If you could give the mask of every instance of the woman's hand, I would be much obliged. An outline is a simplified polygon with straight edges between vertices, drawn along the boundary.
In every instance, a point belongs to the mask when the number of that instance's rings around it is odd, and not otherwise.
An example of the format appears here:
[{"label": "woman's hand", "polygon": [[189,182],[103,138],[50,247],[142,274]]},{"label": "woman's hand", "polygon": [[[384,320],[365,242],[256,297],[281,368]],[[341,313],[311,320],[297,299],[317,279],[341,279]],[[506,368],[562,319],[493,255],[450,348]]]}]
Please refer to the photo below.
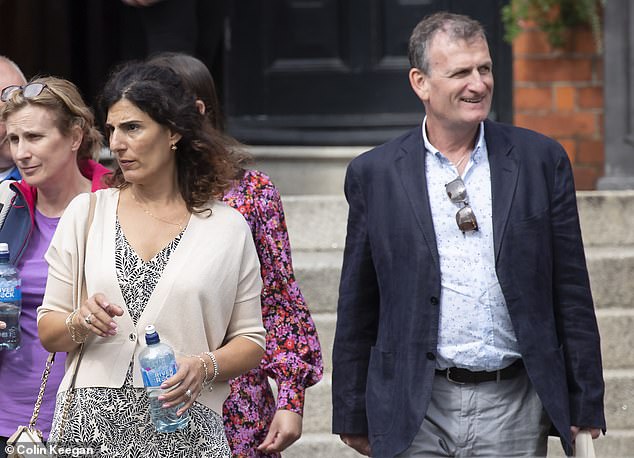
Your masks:
[{"label": "woman's hand", "polygon": [[158,397],[159,401],[163,402],[162,407],[167,408],[183,403],[185,404],[177,411],[177,415],[181,416],[187,409],[191,407],[202,391],[205,374],[203,365],[199,357],[195,356],[185,356],[177,358],[178,371],[161,385],[161,389],[171,390]]},{"label": "woman's hand", "polygon": [[263,442],[256,449],[266,453],[278,453],[283,451],[300,438],[302,431],[302,416],[294,412],[287,410],[277,410],[270,425],[268,433]]},{"label": "woman's hand", "polygon": [[122,316],[124,312],[122,308],[116,305],[109,303],[103,294],[97,293],[89,298],[81,305],[78,315],[76,319],[81,326],[87,330],[102,337],[106,337],[116,335],[117,331],[117,325],[113,318],[115,316]]}]

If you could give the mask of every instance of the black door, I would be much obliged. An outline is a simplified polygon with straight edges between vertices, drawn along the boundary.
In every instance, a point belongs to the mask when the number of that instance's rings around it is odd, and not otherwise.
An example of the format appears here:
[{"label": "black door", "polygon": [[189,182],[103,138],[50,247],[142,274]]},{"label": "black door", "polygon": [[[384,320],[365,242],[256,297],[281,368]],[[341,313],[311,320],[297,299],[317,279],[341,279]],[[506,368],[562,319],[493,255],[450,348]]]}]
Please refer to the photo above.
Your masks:
[{"label": "black door", "polygon": [[511,49],[502,40],[503,32],[499,17],[502,0],[241,0],[231,2],[225,35],[226,62],[224,84],[225,109],[230,132],[244,142],[258,144],[347,145],[380,143],[419,123],[422,118],[422,105],[412,92],[408,80],[407,42],[413,28],[424,15],[437,10],[446,10],[467,14],[481,21],[486,27],[496,74],[496,89],[493,108],[493,118],[511,122]]}]

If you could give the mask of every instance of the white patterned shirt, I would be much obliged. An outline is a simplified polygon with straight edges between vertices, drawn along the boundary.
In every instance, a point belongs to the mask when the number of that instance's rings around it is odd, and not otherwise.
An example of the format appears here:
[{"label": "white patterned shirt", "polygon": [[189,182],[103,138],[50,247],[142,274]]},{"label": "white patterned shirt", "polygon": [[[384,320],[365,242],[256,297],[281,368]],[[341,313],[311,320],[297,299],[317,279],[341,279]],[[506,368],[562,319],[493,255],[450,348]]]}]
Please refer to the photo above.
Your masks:
[{"label": "white patterned shirt", "polygon": [[423,136],[426,153],[426,176],[432,216],[439,256],[441,276],[441,288],[437,367],[441,369],[449,367],[459,367],[477,371],[485,370],[490,371],[502,369],[521,356],[506,304],[495,270],[490,169],[487,147],[484,137],[484,123],[480,124],[478,138],[462,177],[467,189],[468,202],[475,214],[479,230],[463,233],[457,226],[455,214],[464,205],[451,203],[444,186],[459,176],[456,167],[429,142],[426,133],[426,118],[423,122]]}]

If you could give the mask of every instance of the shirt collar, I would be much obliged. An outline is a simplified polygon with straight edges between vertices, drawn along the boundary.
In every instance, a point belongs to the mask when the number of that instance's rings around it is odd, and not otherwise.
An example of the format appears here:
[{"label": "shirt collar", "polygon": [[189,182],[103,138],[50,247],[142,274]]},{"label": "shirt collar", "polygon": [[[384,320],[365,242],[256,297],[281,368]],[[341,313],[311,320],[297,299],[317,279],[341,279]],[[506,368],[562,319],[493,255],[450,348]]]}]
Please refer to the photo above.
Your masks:
[{"label": "shirt collar", "polygon": [[[471,158],[475,163],[479,163],[486,151],[486,147],[484,133],[484,123],[482,120],[479,125],[478,136],[475,147],[471,154]],[[430,143],[426,133],[426,121],[427,117],[425,115],[422,125],[422,133],[424,144],[426,151],[432,154],[440,160],[447,161],[446,157],[436,148]]]}]

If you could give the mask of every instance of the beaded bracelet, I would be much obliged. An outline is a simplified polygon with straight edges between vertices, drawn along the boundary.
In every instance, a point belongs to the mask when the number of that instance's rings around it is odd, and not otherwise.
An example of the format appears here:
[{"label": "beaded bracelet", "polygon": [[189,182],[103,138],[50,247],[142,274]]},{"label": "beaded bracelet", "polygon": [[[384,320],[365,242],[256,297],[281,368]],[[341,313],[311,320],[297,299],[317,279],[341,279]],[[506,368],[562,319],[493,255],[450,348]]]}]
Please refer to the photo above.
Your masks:
[{"label": "beaded bracelet", "polygon": [[81,331],[77,331],[77,325],[74,324],[73,321],[75,317],[79,312],[79,308],[70,313],[65,320],[65,324],[69,333],[71,338],[75,343],[80,344],[84,343],[89,332],[85,329]]},{"label": "beaded bracelet", "polygon": [[208,352],[204,352],[210,359],[212,363],[213,367],[213,375],[210,380],[206,381],[204,385],[205,386],[211,391],[213,388],[213,384],[219,374],[219,368],[215,355],[210,351]]}]

